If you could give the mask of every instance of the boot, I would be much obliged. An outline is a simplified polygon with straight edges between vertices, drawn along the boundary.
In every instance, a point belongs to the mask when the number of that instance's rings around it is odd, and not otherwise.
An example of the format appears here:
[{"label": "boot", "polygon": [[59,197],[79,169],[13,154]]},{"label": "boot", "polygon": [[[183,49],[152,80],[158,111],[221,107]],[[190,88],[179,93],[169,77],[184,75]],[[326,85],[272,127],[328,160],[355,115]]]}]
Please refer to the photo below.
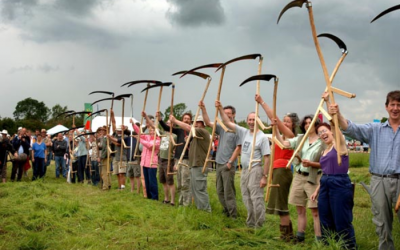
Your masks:
[{"label": "boot", "polygon": [[280,230],[281,236],[280,234],[280,239],[286,242],[290,242],[293,237],[293,235],[290,235],[290,226],[288,225],[280,225]]}]

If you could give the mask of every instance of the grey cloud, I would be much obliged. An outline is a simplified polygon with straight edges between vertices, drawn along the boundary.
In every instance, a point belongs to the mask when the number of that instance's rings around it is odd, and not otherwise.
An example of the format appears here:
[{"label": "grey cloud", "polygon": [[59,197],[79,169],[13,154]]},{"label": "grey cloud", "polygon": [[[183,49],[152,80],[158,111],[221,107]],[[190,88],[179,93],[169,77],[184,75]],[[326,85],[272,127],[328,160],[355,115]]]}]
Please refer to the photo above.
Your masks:
[{"label": "grey cloud", "polygon": [[59,66],[52,66],[46,63],[43,64],[38,66],[37,69],[37,70],[41,71],[45,73],[48,73],[54,71],[58,71],[60,70]]},{"label": "grey cloud", "polygon": [[183,27],[195,27],[205,25],[219,25],[223,23],[225,19],[224,11],[220,0],[166,0],[171,3],[173,7],[169,9],[166,15],[172,22],[177,24]]},{"label": "grey cloud", "polygon": [[60,70],[60,67],[58,66],[53,66],[47,63],[43,63],[43,64],[38,65],[35,67],[31,65],[26,65],[18,67],[14,67],[9,70],[8,73],[12,74],[22,72],[34,71],[35,70],[45,73],[47,73]]},{"label": "grey cloud", "polygon": [[111,4],[111,0],[56,0],[50,3],[44,3],[37,0],[3,0],[0,4],[0,11],[3,21],[17,27],[20,31],[20,35],[22,39],[34,41],[40,43],[55,41],[87,41],[102,46],[114,46],[122,40],[120,36],[115,36],[112,31],[108,31],[100,27],[95,26],[95,24],[89,24],[82,19],[82,17],[90,17],[95,8],[107,3]]},{"label": "grey cloud", "polygon": [[6,21],[11,21],[17,18],[17,16],[32,16],[32,8],[38,5],[38,0],[3,0],[0,4],[0,9],[1,17]]},{"label": "grey cloud", "polygon": [[79,16],[84,16],[90,14],[93,9],[97,6],[108,0],[83,0],[85,1],[79,0],[57,0],[54,4],[54,8],[63,12],[71,13],[71,14]]},{"label": "grey cloud", "polygon": [[25,72],[34,70],[32,69],[34,68],[30,65],[23,65],[25,66],[18,67],[14,67],[9,70],[8,73],[12,74],[20,72]]}]

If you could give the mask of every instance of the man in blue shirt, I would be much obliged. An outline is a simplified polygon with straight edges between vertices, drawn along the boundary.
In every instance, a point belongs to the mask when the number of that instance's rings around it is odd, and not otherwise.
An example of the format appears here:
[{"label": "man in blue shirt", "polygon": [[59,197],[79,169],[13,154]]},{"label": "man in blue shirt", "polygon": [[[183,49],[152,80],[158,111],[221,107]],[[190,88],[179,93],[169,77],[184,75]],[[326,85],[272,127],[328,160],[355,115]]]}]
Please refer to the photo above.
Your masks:
[{"label": "man in blue shirt", "polygon": [[[329,109],[330,114],[338,114],[340,128],[342,129],[344,134],[358,140],[369,144],[370,148],[370,165],[369,170],[372,176],[370,184],[371,190],[370,194],[372,203],[373,222],[376,226],[376,232],[379,237],[379,249],[395,249],[392,236],[393,212],[392,207],[396,202],[400,192],[400,90],[388,92],[386,100],[385,107],[389,117],[387,121],[382,123],[355,124],[343,117],[340,112],[337,104],[332,104]],[[400,212],[396,212],[399,219],[400,219]]]}]

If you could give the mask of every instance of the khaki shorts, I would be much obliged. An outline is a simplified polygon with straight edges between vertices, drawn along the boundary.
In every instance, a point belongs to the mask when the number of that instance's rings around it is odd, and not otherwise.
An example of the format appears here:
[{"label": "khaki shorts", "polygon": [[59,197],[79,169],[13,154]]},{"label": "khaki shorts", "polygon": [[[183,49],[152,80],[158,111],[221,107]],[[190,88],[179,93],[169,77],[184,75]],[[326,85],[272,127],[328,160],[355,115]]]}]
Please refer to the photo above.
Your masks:
[{"label": "khaki shorts", "polygon": [[139,162],[137,161],[131,161],[133,162],[128,162],[126,175],[127,175],[128,178],[132,178],[141,177],[141,167]]},{"label": "khaki shorts", "polygon": [[[165,183],[168,185],[173,185],[174,183],[174,178],[172,174],[168,175],[167,169],[168,167],[168,160],[163,159],[159,159],[159,179],[160,183],[164,184]],[[170,169],[170,173],[173,173],[174,159],[171,159]]]},{"label": "khaki shorts", "polygon": [[308,202],[308,208],[317,208],[317,200],[313,201],[309,199],[319,185],[320,183],[321,174],[317,175],[317,183],[314,185],[310,184],[307,180],[308,180],[308,176],[306,176],[296,173],[293,179],[289,197],[289,204],[297,206],[301,206],[306,207],[306,206]]},{"label": "khaki shorts", "polygon": [[125,174],[126,172],[127,166],[127,162],[125,161],[122,162],[122,167],[120,163],[120,161],[113,161],[113,173],[114,175],[121,174]]}]

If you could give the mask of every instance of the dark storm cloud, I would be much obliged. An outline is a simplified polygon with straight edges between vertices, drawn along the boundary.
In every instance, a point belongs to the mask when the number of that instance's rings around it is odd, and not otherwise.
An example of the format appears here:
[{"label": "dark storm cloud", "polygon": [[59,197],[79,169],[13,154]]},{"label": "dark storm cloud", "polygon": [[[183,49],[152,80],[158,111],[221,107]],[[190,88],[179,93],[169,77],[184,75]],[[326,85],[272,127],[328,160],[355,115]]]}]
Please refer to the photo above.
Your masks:
[{"label": "dark storm cloud", "polygon": [[6,21],[11,21],[15,19],[19,16],[32,16],[32,11],[31,13],[32,8],[38,5],[38,0],[2,0],[0,4],[0,8],[1,18]]},{"label": "dark storm cloud", "polygon": [[20,31],[21,38],[41,43],[56,41],[88,41],[103,46],[112,46],[120,40],[120,37],[115,37],[112,31],[106,30],[98,26],[94,23],[85,22],[85,18],[90,18],[94,9],[104,4],[111,3],[110,0],[58,0],[48,3],[41,3],[37,0],[3,0],[0,5],[1,20],[6,23],[17,27]]},{"label": "dark storm cloud", "polygon": [[166,15],[172,22],[184,27],[195,27],[204,25],[213,26],[222,24],[225,20],[224,11],[221,4],[221,0],[166,0],[174,6],[169,9]]}]

